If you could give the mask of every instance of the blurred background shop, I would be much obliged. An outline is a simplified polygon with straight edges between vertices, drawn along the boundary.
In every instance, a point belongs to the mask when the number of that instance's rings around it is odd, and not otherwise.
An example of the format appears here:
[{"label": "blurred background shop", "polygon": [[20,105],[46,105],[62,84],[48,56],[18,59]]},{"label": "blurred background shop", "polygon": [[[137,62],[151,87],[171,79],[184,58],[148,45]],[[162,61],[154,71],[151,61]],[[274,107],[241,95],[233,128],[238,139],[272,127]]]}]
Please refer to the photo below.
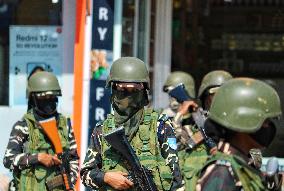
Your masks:
[{"label": "blurred background shop", "polygon": [[[97,106],[103,102],[97,97],[99,89],[104,91],[102,87],[109,68],[113,60],[121,56],[135,56],[143,60],[149,67],[151,78],[151,96],[153,105],[158,108],[166,106],[168,96],[162,92],[162,87],[170,71],[182,70],[188,72],[195,77],[197,88],[204,74],[212,70],[219,69],[227,70],[235,76],[245,76],[268,80],[275,86],[284,105],[284,96],[284,0],[92,0],[0,0],[0,118],[1,124],[0,159],[4,153],[5,149],[13,123],[22,117],[26,109],[26,97],[25,93],[26,79],[32,69],[36,66],[41,66],[46,70],[54,72],[59,78],[63,93],[59,107],[60,111],[74,117],[74,126],[83,134],[88,133],[84,129],[92,127],[97,120],[100,113],[105,116],[108,105],[102,105],[104,112]],[[277,139],[266,154],[284,157],[284,150],[279,148],[283,147],[284,139],[284,130],[278,132]],[[0,173],[9,173],[0,163]],[[108,42],[102,46],[97,43],[107,38]],[[85,37],[85,42],[78,47],[81,38]],[[96,112],[87,116],[86,111]],[[95,38],[96,31],[100,36]],[[77,139],[82,138],[79,132]],[[279,127],[284,125],[281,120]],[[78,50],[84,51],[78,55]],[[86,115],[78,118],[82,113]]]}]

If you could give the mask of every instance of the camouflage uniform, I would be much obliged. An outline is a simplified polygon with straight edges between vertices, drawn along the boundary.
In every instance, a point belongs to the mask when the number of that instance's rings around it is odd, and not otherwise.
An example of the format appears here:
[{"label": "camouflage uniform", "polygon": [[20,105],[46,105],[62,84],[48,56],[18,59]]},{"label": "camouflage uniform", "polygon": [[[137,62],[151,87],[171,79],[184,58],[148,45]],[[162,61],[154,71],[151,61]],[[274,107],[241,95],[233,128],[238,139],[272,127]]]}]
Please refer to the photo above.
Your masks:
[{"label": "camouflage uniform", "polygon": [[[39,163],[38,156],[38,152],[45,152],[50,154],[54,154],[53,148],[49,140],[44,138],[37,121],[45,119],[35,113],[33,108],[27,112],[22,119],[15,123],[11,132],[3,163],[5,167],[9,169],[13,172],[14,178],[11,183],[10,190],[35,190],[41,188],[40,185],[42,181],[45,185],[45,180],[53,176],[52,174],[58,170],[55,166],[48,168]],[[77,147],[72,128],[68,132],[67,128],[69,128],[66,122],[66,118],[57,112],[54,116],[57,118],[58,126],[63,145],[65,145],[65,151],[70,152],[70,173],[72,182],[74,185],[78,177],[79,167],[79,158],[77,152]],[[39,71],[31,81],[38,81],[37,77],[44,81],[49,78],[53,79],[58,87],[56,91],[61,91],[56,78],[56,77],[46,72],[42,75]],[[25,174],[31,172],[30,177],[35,177],[24,180],[26,176]],[[39,179],[39,171],[41,171],[41,178]],[[39,79],[39,84],[44,87]],[[31,182],[36,179],[38,181],[31,183]],[[56,189],[60,191],[64,189]],[[49,93],[54,93],[53,90]],[[45,148],[45,151],[41,149]],[[30,91],[31,94],[33,91]],[[42,188],[43,191],[45,188]]]},{"label": "camouflage uniform", "polygon": [[[100,143],[102,142],[102,128],[103,128],[102,124],[99,124],[94,131],[92,135],[92,142],[87,152],[86,157],[82,166],[81,171],[81,178],[84,185],[93,189],[97,189],[102,187],[104,183],[103,181],[104,173],[101,169],[102,164],[101,147]],[[171,148],[168,142],[168,138],[175,138],[172,128],[172,126],[169,120],[164,121],[164,117],[162,114],[157,122],[157,135],[160,149],[161,149],[161,153],[163,157],[166,161],[168,166],[170,166],[174,180],[173,187],[181,187],[181,177],[179,168],[178,163],[178,158],[176,154],[176,148]],[[161,131],[158,127],[160,127],[163,126]]]},{"label": "camouflage uniform", "polygon": [[[163,113],[167,114],[171,117],[175,130],[176,135],[178,140],[178,150],[179,164],[181,169],[186,190],[190,187],[190,181],[192,176],[196,170],[202,167],[202,163],[201,165],[199,161],[207,158],[207,150],[201,139],[200,132],[193,119],[191,113],[187,113],[187,114],[183,116],[177,111],[179,104],[174,102],[173,98],[170,98],[170,102],[169,107],[163,110]],[[191,75],[180,71],[175,72],[171,73],[164,85],[164,90],[166,93],[170,89],[177,86],[179,84],[184,84],[186,92],[191,98],[195,98],[195,87],[194,80]],[[192,139],[196,142],[200,142],[194,149],[190,149],[188,146],[189,139]]]},{"label": "camouflage uniform", "polygon": [[264,183],[264,179],[262,176],[261,172],[248,165],[247,156],[245,156],[232,146],[228,148],[227,152],[230,152],[230,154],[224,154],[224,148],[221,148],[220,151],[210,157],[204,165],[205,166],[202,170],[202,175],[200,179],[198,179],[197,184],[195,188],[196,190],[213,191],[218,191],[222,190],[227,191],[234,191],[238,190],[251,191],[261,191],[266,190]]},{"label": "camouflage uniform", "polygon": [[[211,191],[224,190],[228,191],[233,190],[256,191],[267,190],[263,176],[259,170],[248,165],[249,161],[248,154],[248,149],[254,145],[244,140],[244,148],[237,148],[241,145],[236,139],[235,135],[240,135],[249,134],[245,139],[252,139],[263,147],[267,147],[271,143],[276,131],[275,126],[271,119],[281,115],[281,106],[279,97],[274,89],[266,84],[260,81],[248,78],[236,78],[229,81],[220,88],[214,97],[209,114],[209,119],[206,123],[206,132],[213,137],[219,140],[218,147],[219,152],[209,157],[202,169],[197,173],[193,177],[196,185],[191,190],[209,190]],[[270,126],[263,125],[268,122]]]},{"label": "camouflage uniform", "polygon": [[[142,165],[143,165],[150,169],[158,190],[175,190],[182,187],[182,180],[178,163],[178,158],[176,154],[176,140],[172,126],[166,115],[160,115],[151,109],[144,109],[142,104],[139,108],[141,108],[125,122],[119,124],[114,98],[115,90],[112,86],[112,105],[115,111],[114,115],[109,115],[105,121],[96,126],[91,137],[91,143],[88,149],[81,171],[81,178],[84,185],[93,189],[106,190],[114,190],[104,182],[104,177],[106,172],[111,171],[119,171],[126,172],[128,171],[123,162],[121,161],[120,156],[116,155],[112,148],[108,148],[107,143],[102,136],[119,125],[126,127],[131,126],[130,131],[134,128],[135,132],[129,135],[126,133],[127,138],[134,149]],[[132,57],[125,57],[119,59],[113,63],[107,83],[108,87],[118,82],[125,82],[144,83],[144,87],[149,88],[149,84],[148,73],[144,63],[140,60]],[[139,74],[138,74],[130,71],[139,71]],[[127,75],[126,72],[132,72]],[[134,188],[129,190],[135,190],[135,184]],[[148,99],[145,93],[147,101]]]}]

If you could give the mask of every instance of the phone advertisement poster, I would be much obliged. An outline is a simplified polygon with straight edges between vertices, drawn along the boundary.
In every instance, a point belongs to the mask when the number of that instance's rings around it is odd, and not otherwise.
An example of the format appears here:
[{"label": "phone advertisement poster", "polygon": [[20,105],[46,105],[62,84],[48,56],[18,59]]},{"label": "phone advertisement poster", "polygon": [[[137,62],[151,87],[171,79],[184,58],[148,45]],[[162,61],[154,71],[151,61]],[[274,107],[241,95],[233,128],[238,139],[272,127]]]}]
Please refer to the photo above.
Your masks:
[{"label": "phone advertisement poster", "polygon": [[59,26],[20,26],[10,26],[10,53],[9,57],[10,61],[9,76],[9,106],[15,106],[26,105],[27,101],[26,94],[27,79],[31,72],[37,68],[54,73],[58,77],[62,72],[62,28]]}]

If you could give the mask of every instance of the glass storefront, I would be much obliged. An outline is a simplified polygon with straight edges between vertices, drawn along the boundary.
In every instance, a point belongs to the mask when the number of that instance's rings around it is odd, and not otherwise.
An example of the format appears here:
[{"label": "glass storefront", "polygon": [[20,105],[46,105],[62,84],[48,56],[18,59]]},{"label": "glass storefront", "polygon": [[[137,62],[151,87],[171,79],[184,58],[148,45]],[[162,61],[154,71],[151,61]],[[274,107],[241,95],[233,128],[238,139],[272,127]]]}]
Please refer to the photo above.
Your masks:
[{"label": "glass storefront", "polygon": [[10,62],[9,57],[9,29],[11,25],[26,25],[33,26],[37,25],[46,26],[62,26],[62,1],[60,0],[9,0],[5,1],[0,1],[0,105],[9,105],[9,73],[10,75],[9,66]]},{"label": "glass storefront", "polygon": [[[204,74],[212,70],[220,69],[227,70],[235,76],[241,76],[252,77],[264,80],[268,79],[273,83],[283,102],[284,82],[283,76],[284,70],[284,2],[275,0],[263,1],[254,1],[250,0],[238,1],[229,0],[223,1],[214,0],[210,1],[190,0],[173,0],[173,16],[172,29],[173,33],[172,48],[172,70],[182,70],[191,73],[195,78],[198,86]],[[277,138],[265,154],[269,155],[284,156],[284,152],[280,149],[284,144],[283,138],[284,134],[283,130],[278,128]],[[283,119],[278,124],[279,128],[284,125]]]},{"label": "glass storefront", "polygon": [[280,77],[284,74],[284,31],[284,5],[283,1],[253,1],[249,0],[243,1],[221,1],[175,0],[173,2],[173,42],[173,58],[172,69],[175,70],[179,69],[189,71],[198,79],[210,70],[219,69],[227,70],[236,76],[250,76],[259,78]]}]

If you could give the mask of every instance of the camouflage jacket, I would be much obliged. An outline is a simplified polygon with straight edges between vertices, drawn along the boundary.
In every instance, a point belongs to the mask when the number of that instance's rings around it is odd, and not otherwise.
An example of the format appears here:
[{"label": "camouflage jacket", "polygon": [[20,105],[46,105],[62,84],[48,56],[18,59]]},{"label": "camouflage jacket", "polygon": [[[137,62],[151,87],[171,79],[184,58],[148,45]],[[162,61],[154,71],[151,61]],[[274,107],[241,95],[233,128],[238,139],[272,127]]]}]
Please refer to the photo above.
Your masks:
[{"label": "camouflage jacket", "polygon": [[[201,169],[205,163],[209,155],[209,152],[203,140],[203,137],[197,126],[194,121],[190,113],[182,117],[179,113],[173,114],[169,108],[164,110],[164,112],[171,113],[173,123],[178,143],[178,151],[179,163],[185,185],[186,190],[192,190],[193,184],[194,184],[193,179],[193,175]],[[197,144],[192,148],[189,147],[189,143]]]},{"label": "camouflage jacket", "polygon": [[228,143],[220,142],[218,146],[219,152],[209,157],[206,163],[202,169],[198,174],[193,175],[196,182],[195,190],[214,191],[224,190],[229,191],[237,191],[241,190],[248,191],[262,191],[266,190],[263,177],[260,171],[248,165],[249,160],[247,156],[242,153]]},{"label": "camouflage jacket", "polygon": [[[97,189],[101,188],[104,184],[103,178],[105,173],[102,169],[101,143],[102,137],[102,124],[98,124],[91,137],[91,143],[89,147],[83,164],[80,172],[82,181],[84,185],[93,189]],[[174,178],[172,188],[171,190],[175,190],[182,187],[182,179],[179,167],[177,154],[176,151],[176,145],[171,142],[170,140],[175,137],[171,122],[162,114],[157,122],[157,133],[159,143],[161,150],[162,157],[165,158],[167,165],[171,167],[172,174]],[[162,124],[162,130],[158,129]]]},{"label": "camouflage jacket", "polygon": [[[38,154],[33,154],[29,153],[26,149],[29,143],[29,129],[26,122],[23,118],[22,120],[16,122],[13,127],[10,136],[6,151],[5,152],[3,163],[5,167],[17,174],[22,170],[30,168],[36,165],[40,165],[38,159]],[[70,165],[71,175],[71,180],[73,184],[75,184],[78,176],[79,170],[79,157],[77,153],[77,145],[74,136],[73,129],[70,129],[69,134],[68,133],[70,147],[69,147],[71,155]],[[13,180],[11,186],[14,187]]]}]

